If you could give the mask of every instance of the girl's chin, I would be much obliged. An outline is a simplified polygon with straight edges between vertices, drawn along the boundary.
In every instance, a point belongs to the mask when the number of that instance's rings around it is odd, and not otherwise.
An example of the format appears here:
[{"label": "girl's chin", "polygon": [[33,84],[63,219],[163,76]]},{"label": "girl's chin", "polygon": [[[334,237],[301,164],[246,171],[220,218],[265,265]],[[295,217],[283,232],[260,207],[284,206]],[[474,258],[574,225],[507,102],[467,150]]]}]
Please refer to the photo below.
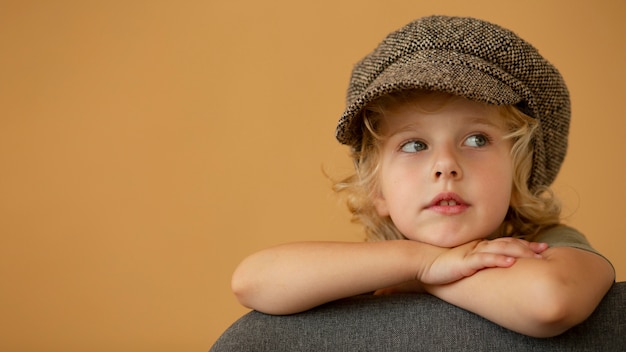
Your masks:
[{"label": "girl's chin", "polygon": [[454,234],[445,233],[439,235],[427,237],[415,236],[416,238],[411,237],[407,236],[407,238],[413,240],[428,244],[439,247],[446,248],[453,248],[467,243],[475,240],[484,239],[489,236],[461,236]]}]

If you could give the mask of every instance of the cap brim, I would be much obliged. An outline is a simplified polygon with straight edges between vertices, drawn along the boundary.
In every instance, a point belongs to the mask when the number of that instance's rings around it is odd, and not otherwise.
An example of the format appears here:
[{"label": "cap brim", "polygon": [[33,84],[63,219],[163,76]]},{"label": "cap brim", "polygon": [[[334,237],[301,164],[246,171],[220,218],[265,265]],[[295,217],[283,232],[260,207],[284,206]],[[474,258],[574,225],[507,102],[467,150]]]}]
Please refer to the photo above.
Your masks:
[{"label": "cap brim", "polygon": [[520,84],[519,81],[502,70],[477,57],[455,53],[426,53],[423,51],[390,65],[363,91],[346,108],[338,126],[337,137],[343,144],[356,145],[360,142],[360,130],[358,116],[360,112],[367,104],[384,95],[403,90],[414,89],[420,89],[445,92],[472,100],[494,105],[514,105],[520,103],[523,99],[521,95],[514,91],[511,87]]}]

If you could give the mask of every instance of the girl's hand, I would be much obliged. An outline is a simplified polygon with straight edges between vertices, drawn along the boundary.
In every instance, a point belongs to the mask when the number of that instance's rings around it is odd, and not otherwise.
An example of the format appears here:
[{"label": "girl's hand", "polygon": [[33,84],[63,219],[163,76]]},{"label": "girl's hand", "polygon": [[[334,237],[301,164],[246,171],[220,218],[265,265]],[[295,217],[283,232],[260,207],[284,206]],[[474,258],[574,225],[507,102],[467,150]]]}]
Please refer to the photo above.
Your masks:
[{"label": "girl's hand", "polygon": [[453,282],[472,275],[482,269],[496,267],[506,268],[512,266],[518,258],[542,258],[540,253],[547,249],[547,244],[527,241],[509,237],[505,237],[492,240],[477,240],[452,248],[440,248],[441,252],[434,259],[431,264],[416,273],[416,280],[428,285],[441,285]]}]

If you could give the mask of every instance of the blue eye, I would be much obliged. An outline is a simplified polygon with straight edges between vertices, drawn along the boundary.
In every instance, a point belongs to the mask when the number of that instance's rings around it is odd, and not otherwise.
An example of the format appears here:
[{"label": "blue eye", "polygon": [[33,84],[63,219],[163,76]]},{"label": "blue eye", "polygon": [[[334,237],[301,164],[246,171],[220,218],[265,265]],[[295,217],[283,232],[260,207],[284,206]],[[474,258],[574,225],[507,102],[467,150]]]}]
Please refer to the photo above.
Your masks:
[{"label": "blue eye", "polygon": [[428,148],[426,144],[420,141],[409,141],[401,146],[401,151],[403,152],[410,153],[414,153],[425,150]]},{"label": "blue eye", "polygon": [[478,135],[473,135],[469,137],[466,139],[464,144],[469,146],[472,147],[482,147],[488,144],[490,139],[486,136],[481,134],[476,134]]}]

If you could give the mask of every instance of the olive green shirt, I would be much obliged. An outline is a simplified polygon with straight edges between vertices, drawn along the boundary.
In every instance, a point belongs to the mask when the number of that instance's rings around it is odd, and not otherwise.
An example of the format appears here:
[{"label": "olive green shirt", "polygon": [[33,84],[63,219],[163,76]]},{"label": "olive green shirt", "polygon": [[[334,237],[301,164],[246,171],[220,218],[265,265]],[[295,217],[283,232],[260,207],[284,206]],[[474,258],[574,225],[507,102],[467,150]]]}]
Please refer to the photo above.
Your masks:
[{"label": "olive green shirt", "polygon": [[558,225],[541,232],[532,238],[528,239],[530,241],[547,243],[551,247],[571,247],[580,249],[594,253],[602,257],[612,265],[612,263],[605,257],[591,246],[589,242],[583,234],[572,228],[564,225]]}]

